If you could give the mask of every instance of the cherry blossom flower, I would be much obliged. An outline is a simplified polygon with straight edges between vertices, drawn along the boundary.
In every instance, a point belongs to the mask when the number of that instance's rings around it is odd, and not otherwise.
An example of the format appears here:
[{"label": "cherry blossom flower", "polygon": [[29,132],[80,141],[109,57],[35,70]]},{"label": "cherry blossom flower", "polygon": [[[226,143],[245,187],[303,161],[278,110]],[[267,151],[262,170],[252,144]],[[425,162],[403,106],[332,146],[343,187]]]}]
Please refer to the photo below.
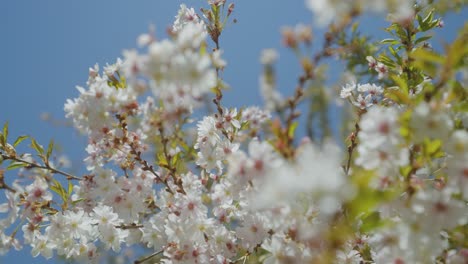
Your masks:
[{"label": "cherry blossom flower", "polygon": [[203,23],[203,21],[201,21],[193,8],[188,8],[185,4],[181,4],[178,13],[174,22],[172,30],[176,32],[180,31],[184,26],[190,23],[196,23],[194,24]]},{"label": "cherry blossom flower", "polygon": [[31,254],[35,257],[39,255],[39,254],[43,256],[47,259],[48,259],[52,258],[54,245],[50,243],[47,242],[47,237],[43,236],[40,236],[36,238],[32,244],[32,249]]},{"label": "cherry blossom flower", "polygon": [[381,176],[395,175],[398,171],[398,167],[408,164],[408,150],[399,146],[402,142],[402,138],[399,131],[398,116],[398,112],[395,108],[375,106],[371,108],[362,118],[359,124],[361,130],[359,133],[360,144],[357,148],[359,154],[354,163],[368,170],[378,169]]},{"label": "cherry blossom flower", "polygon": [[353,91],[355,91],[357,86],[356,85],[355,83],[349,83],[344,86],[343,85],[341,92],[340,91],[340,96],[343,100],[344,99],[351,97],[353,95]]},{"label": "cherry blossom flower", "polygon": [[[276,89],[274,64],[279,56],[274,49],[263,50],[260,59],[263,70],[259,80],[264,106],[227,107],[222,103],[223,71],[226,64],[219,49],[211,50],[207,37],[219,33],[227,20],[219,24],[225,0],[213,0],[202,21],[194,9],[182,4],[166,39],[156,39],[153,29],[139,37],[140,49],[125,50],[121,59],[100,69],[97,64],[89,70],[86,86],[77,88],[78,98],[67,100],[64,109],[72,124],[87,137],[84,175],[74,178],[61,170],[67,163],[51,158],[33,140],[32,144],[39,155],[17,153],[15,143],[7,143],[7,126],[0,133],[1,162],[12,159],[10,166],[24,165],[20,170],[20,179],[11,182],[0,169],[0,188],[5,189],[6,200],[0,204],[0,255],[29,244],[33,257],[41,255],[48,259],[56,255],[73,261],[99,263],[100,249],[119,252],[126,246],[139,245],[152,250],[161,263],[232,263],[246,261],[252,256],[264,263],[313,263],[324,259],[342,263],[362,263],[371,259],[376,263],[399,263],[464,262],[467,250],[458,242],[459,229],[468,223],[466,200],[468,196],[468,149],[467,114],[452,109],[460,81],[446,93],[444,83],[437,89],[429,89],[431,79],[414,64],[420,83],[413,83],[401,101],[388,99],[385,90],[399,87],[387,87],[389,73],[401,74],[402,67],[370,55],[366,57],[370,70],[377,72],[377,83],[356,83],[367,76],[356,74],[341,88],[340,97],[352,105],[357,117],[353,131],[342,146],[327,138],[314,141],[304,137],[301,142],[294,129],[296,101],[284,100]],[[414,15],[413,3],[404,0],[344,1],[307,0],[306,4],[321,25],[338,22],[341,17],[351,18],[363,11],[392,13],[398,24]],[[284,28],[284,43],[300,56],[304,45],[308,49],[313,39],[310,26],[299,24],[294,28]],[[303,64],[307,78],[300,78],[300,87],[318,78]],[[199,110],[212,98],[216,107],[214,112]],[[428,152],[425,143],[440,146],[436,153]],[[332,29],[326,40],[335,45]],[[54,176],[67,176],[62,180],[55,180]],[[232,11],[233,5],[229,5],[227,17]],[[442,27],[443,20],[433,20]]]},{"label": "cherry blossom flower", "polygon": [[378,13],[381,13],[387,11],[394,14],[394,19],[401,21],[409,17],[413,14],[412,5],[410,2],[402,0],[393,1],[385,0],[370,1],[366,0],[361,0],[353,2],[333,1],[320,0],[316,1],[312,0],[306,0],[307,7],[313,12],[316,17],[316,21],[319,25],[324,26],[332,22],[337,20],[345,14],[352,13],[353,9],[362,10]]},{"label": "cherry blossom flower", "polygon": [[260,62],[264,65],[270,65],[274,63],[275,63],[279,56],[278,52],[274,49],[265,49],[261,51]]}]

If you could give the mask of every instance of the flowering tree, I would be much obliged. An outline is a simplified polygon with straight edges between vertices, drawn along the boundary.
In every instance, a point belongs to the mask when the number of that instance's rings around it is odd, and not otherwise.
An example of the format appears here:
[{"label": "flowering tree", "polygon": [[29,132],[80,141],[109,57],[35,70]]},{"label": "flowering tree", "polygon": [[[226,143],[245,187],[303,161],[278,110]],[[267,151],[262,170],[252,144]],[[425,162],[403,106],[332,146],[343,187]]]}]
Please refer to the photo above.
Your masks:
[{"label": "flowering tree", "polygon": [[[65,103],[66,116],[88,139],[85,175],[71,175],[53,157],[53,141],[45,148],[32,137],[11,137],[6,123],[0,134],[0,186],[8,201],[0,206],[0,254],[29,245],[33,256],[51,257],[55,255],[83,262],[96,262],[110,251],[119,253],[123,246],[137,245],[152,250],[133,263],[468,263],[468,45],[468,23],[463,26],[454,42],[446,44],[443,52],[432,49],[429,42],[434,31],[443,26],[442,15],[462,7],[462,1],[433,1],[379,0],[340,1],[308,0],[306,4],[321,26],[327,26],[322,48],[311,54],[311,47],[317,43],[310,26],[302,25],[283,29],[283,43],[296,54],[302,69],[295,90],[285,97],[275,87],[276,50],[267,49],[260,55],[264,73],[260,76],[260,87],[265,103],[264,107],[226,108],[223,104],[223,93],[227,87],[222,77],[227,65],[223,59],[219,39],[234,10],[234,4],[221,0],[212,0],[198,13],[182,4],[166,39],[159,40],[152,32],[139,36],[139,49],[123,51],[123,58],[101,71],[97,65],[90,69],[86,88],[78,87],[79,96]],[[388,14],[387,39],[371,44],[355,22],[364,11]],[[344,83],[338,93],[326,88],[324,62],[333,58],[345,65]],[[335,144],[327,120],[329,105],[335,99],[342,102],[344,142]],[[16,148],[30,140],[31,153],[19,153]],[[306,109],[307,117],[302,124],[299,109]],[[306,129],[307,137],[302,137],[298,129]],[[18,171],[16,178],[5,177],[14,174],[5,171]]]}]

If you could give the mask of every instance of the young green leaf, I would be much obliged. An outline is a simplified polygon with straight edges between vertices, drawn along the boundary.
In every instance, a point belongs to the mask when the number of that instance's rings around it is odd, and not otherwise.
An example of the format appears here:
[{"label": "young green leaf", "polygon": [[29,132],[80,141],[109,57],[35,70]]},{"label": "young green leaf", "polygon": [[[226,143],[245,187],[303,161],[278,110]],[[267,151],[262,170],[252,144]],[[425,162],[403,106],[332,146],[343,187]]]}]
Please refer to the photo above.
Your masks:
[{"label": "young green leaf", "polygon": [[50,186],[50,189],[56,193],[61,197],[64,202],[66,202],[68,199],[67,191],[65,190],[60,182],[54,179],[52,179],[53,185]]},{"label": "young green leaf", "polygon": [[53,140],[52,139],[49,143],[46,154],[46,160],[49,160],[51,154],[53,150],[54,144]]},{"label": "young green leaf", "polygon": [[6,144],[6,141],[4,136],[3,133],[0,133],[0,149],[3,149]]},{"label": "young green leaf", "polygon": [[399,41],[391,38],[386,38],[388,39],[385,39],[380,42],[381,44],[385,44],[396,45],[400,43]]},{"label": "young green leaf", "polygon": [[2,137],[1,141],[2,139],[2,146],[5,146],[7,141],[8,135],[8,123],[7,121],[4,125],[3,130]]},{"label": "young green leaf", "polygon": [[39,144],[37,142],[34,138],[31,137],[31,147],[36,150],[38,154],[42,155],[44,154],[44,150],[43,147]]},{"label": "young green leaf", "polygon": [[423,36],[421,37],[417,39],[416,38],[415,44],[418,44],[424,41],[428,40],[432,38],[432,36]]},{"label": "young green leaf", "polygon": [[71,181],[68,181],[68,193],[67,191],[68,196],[72,196],[71,195],[73,191],[73,185]]},{"label": "young green leaf", "polygon": [[289,128],[288,132],[288,136],[289,138],[293,138],[294,136],[295,131],[299,124],[297,121],[295,122],[293,122],[291,126]]},{"label": "young green leaf", "polygon": [[15,147],[19,145],[22,141],[28,138],[28,136],[27,135],[24,135],[20,136],[14,141],[13,146]]},{"label": "young green leaf", "polygon": [[6,140],[8,136],[8,123],[7,121],[4,125],[3,130],[3,134]]},{"label": "young green leaf", "polygon": [[403,103],[408,105],[412,103],[412,102],[407,93],[403,92],[402,89],[387,89],[384,93],[385,97],[393,100],[399,103]]},{"label": "young green leaf", "polygon": [[24,167],[25,167],[29,164],[26,163],[14,161],[12,161],[7,168],[7,170],[12,170]]},{"label": "young green leaf", "polygon": [[362,224],[360,228],[360,231],[364,233],[367,233],[381,226],[382,226],[383,223],[379,212],[374,211],[374,212],[369,213],[368,215],[362,218]]}]

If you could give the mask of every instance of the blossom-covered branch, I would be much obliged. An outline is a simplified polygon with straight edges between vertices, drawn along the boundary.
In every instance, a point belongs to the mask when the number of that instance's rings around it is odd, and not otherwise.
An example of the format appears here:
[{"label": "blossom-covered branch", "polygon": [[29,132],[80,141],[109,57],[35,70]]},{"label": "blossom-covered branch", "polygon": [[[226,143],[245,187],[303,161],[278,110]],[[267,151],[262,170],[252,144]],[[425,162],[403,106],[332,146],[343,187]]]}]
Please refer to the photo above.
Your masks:
[{"label": "blossom-covered branch", "polygon": [[[154,261],[165,263],[467,263],[468,211],[468,50],[466,46],[468,26],[463,26],[455,40],[440,51],[431,47],[430,41],[444,24],[439,9],[447,12],[457,8],[448,1],[417,1],[389,0],[329,1],[307,0],[306,4],[320,26],[328,25],[321,44],[312,33],[312,25],[301,24],[283,29],[283,44],[296,55],[301,66],[295,89],[278,91],[276,81],[278,52],[272,49],[263,50],[259,59],[263,69],[259,81],[265,106],[226,107],[224,98],[230,96],[222,77],[230,69],[222,56],[220,37],[232,17],[235,5],[224,0],[210,0],[200,13],[182,4],[165,39],[151,31],[138,37],[139,48],[127,50],[112,65],[90,67],[87,85],[77,88],[78,95],[64,104],[66,116],[88,141],[82,166],[86,173],[78,177],[63,171],[59,163],[54,166],[53,141],[45,149],[31,137],[31,153],[19,154],[18,147],[27,137],[22,135],[10,143],[7,124],[0,133],[0,189],[7,199],[0,206],[0,255],[29,246],[32,256],[59,257],[85,263],[100,263],[109,252],[121,253],[124,248],[144,247],[149,253],[132,261],[139,263]],[[361,32],[358,23],[360,15],[368,12],[388,15],[387,38],[376,42]],[[339,107],[350,115],[341,115],[346,139],[333,138],[330,109]],[[344,72],[338,93],[325,68],[328,61],[338,61]],[[216,109],[212,114],[200,110],[213,104]],[[302,106],[310,110],[305,121],[301,116]]]}]

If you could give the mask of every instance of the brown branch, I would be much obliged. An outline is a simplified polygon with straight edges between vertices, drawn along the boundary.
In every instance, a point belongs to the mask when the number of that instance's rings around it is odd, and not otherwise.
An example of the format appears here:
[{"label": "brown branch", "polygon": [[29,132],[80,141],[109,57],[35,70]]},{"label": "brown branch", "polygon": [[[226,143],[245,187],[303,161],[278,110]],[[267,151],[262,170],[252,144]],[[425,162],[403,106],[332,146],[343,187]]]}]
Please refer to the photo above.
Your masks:
[{"label": "brown branch", "polygon": [[[174,194],[173,190],[172,190],[167,181],[167,180],[162,179],[159,174],[155,172],[153,166],[149,165],[148,162],[141,157],[141,152],[136,150],[137,146],[132,142],[133,143],[128,144],[130,146],[131,150],[130,149],[130,154],[134,155],[134,160],[136,161],[143,167],[142,170],[151,172],[156,178],[157,179],[166,186],[166,189],[169,193]],[[126,117],[118,114],[116,117],[118,119],[120,127],[122,128],[123,135],[122,142],[126,142],[128,143],[128,139],[127,136],[128,132],[126,120]]]},{"label": "brown branch", "polygon": [[162,126],[160,126],[159,129],[160,134],[161,138],[161,142],[163,146],[163,153],[165,157],[167,164],[167,166],[162,166],[165,168],[169,170],[169,172],[173,179],[175,184],[179,187],[178,192],[185,194],[185,193],[182,180],[178,177],[177,176],[177,170],[172,163],[172,155],[170,155],[168,149],[167,144],[169,140],[164,136],[164,131]]},{"label": "brown branch", "polygon": [[142,228],[144,226],[142,225],[133,224],[129,225],[120,225],[115,227],[121,229],[123,230],[134,229]]},{"label": "brown branch", "polygon": [[164,252],[163,248],[162,250],[156,252],[150,255],[134,261],[134,264],[140,264],[158,255],[163,253]]},{"label": "brown branch", "polygon": [[32,168],[43,169],[48,170],[55,174],[60,174],[67,177],[68,180],[81,180],[83,179],[79,177],[52,167],[49,164],[41,165],[31,162],[21,159],[15,156],[11,156],[1,153],[1,155],[2,159],[7,160],[11,160],[22,163],[27,164],[27,168]]},{"label": "brown branch", "polygon": [[156,173],[153,167],[154,166],[149,165],[147,161],[141,158],[141,152],[135,150],[131,144],[132,149],[131,152],[134,156],[135,155],[134,159],[141,165],[142,165],[142,170],[144,171],[148,171],[153,174],[156,178],[157,179],[166,186],[166,189],[169,193],[174,194],[174,192],[169,185],[166,179],[162,179],[158,173]]},{"label": "brown branch", "polygon": [[359,119],[355,124],[355,130],[350,136],[351,144],[347,147],[348,155],[347,163],[344,169],[346,175],[349,175],[349,171],[351,166],[352,158],[354,151],[357,145],[357,138],[360,130],[359,123]]},{"label": "brown branch", "polygon": [[0,189],[5,189],[11,192],[15,193],[16,191],[16,190],[7,185],[4,181],[4,170],[0,169]]}]

